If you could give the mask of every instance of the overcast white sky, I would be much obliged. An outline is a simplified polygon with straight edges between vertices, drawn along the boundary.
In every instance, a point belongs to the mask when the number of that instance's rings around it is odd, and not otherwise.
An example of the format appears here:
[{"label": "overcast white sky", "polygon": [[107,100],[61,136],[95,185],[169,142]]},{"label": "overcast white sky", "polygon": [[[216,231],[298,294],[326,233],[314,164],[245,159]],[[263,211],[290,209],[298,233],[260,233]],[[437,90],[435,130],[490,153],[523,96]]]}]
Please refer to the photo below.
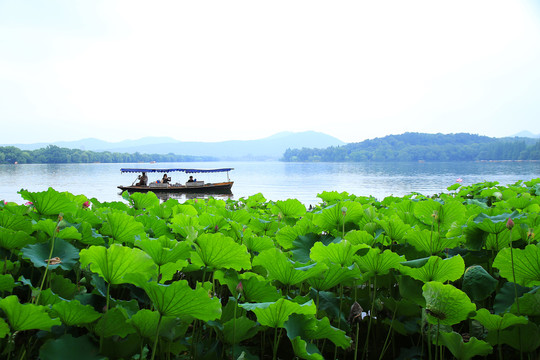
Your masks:
[{"label": "overcast white sky", "polygon": [[258,0],[233,1],[41,0],[31,1],[0,0],[0,143],[25,143],[75,140],[91,137],[114,141],[152,136],[167,136],[184,141],[213,141],[258,139],[282,131],[320,131],[349,142],[411,131],[435,133],[467,132],[497,137],[511,135],[523,130],[540,134],[540,6],[537,0],[378,1]]}]

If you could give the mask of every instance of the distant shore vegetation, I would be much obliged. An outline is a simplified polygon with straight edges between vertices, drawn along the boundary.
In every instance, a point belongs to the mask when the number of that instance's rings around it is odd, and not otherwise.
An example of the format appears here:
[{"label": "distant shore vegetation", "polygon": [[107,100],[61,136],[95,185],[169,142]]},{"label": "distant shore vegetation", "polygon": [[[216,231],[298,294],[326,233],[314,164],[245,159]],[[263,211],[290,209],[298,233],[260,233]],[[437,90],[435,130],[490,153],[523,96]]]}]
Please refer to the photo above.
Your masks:
[{"label": "distant shore vegetation", "polygon": [[195,156],[170,154],[144,154],[136,152],[134,153],[98,152],[76,149],[63,148],[53,145],[47,147],[35,150],[22,150],[14,146],[0,147],[0,164],[52,164],[75,163],[120,163],[143,162],[183,162],[206,161],[214,161],[218,159],[207,156]]},{"label": "distant shore vegetation", "polygon": [[540,140],[528,138],[495,138],[465,133],[450,134],[405,133],[400,135],[393,135],[340,146],[321,149],[314,148],[288,149],[281,160],[288,162],[360,162],[375,161],[379,162],[438,161],[525,160],[540,160]]}]

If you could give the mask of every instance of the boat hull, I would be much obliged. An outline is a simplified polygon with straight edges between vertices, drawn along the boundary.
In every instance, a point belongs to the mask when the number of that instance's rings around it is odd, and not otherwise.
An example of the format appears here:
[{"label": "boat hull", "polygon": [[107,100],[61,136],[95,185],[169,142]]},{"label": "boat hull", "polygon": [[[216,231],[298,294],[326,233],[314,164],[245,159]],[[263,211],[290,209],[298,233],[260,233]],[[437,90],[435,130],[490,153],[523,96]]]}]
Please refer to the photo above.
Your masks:
[{"label": "boat hull", "polygon": [[196,186],[174,185],[157,187],[145,186],[119,186],[117,187],[123,191],[134,192],[143,192],[166,193],[208,193],[225,194],[230,193],[234,182],[223,182],[219,183],[209,183],[201,185]]}]

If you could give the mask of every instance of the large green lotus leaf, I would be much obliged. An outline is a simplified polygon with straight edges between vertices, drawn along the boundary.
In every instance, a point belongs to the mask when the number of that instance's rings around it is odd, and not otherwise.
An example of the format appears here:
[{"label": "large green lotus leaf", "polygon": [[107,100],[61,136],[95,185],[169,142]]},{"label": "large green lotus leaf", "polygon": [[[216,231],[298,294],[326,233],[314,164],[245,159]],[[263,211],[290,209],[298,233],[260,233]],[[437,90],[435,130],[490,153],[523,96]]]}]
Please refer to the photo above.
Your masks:
[{"label": "large green lotus leaf", "polygon": [[486,215],[485,213],[481,213],[473,219],[473,221],[477,227],[484,231],[488,233],[495,234],[499,233],[506,230],[506,225],[509,218],[516,219],[514,218],[520,217],[518,212],[514,212],[508,215],[507,213],[493,216]]},{"label": "large green lotus leaf", "polygon": [[104,235],[110,236],[118,243],[128,243],[132,244],[138,238],[145,236],[144,226],[140,222],[136,221],[134,217],[122,212],[114,212],[106,214],[106,220],[101,229],[101,233]]},{"label": "large green lotus leaf", "polygon": [[348,240],[344,240],[338,243],[330,243],[326,245],[320,242],[315,243],[311,249],[310,256],[311,259],[316,262],[321,262],[326,261],[348,267],[353,263],[353,257],[360,248],[369,248],[369,246],[364,244],[358,245],[352,245]]},{"label": "large green lotus leaf", "polygon": [[478,321],[487,329],[491,331],[499,331],[504,329],[510,326],[518,324],[525,324],[529,321],[526,317],[522,316],[517,316],[513,314],[509,313],[505,313],[503,316],[492,314],[487,309],[483,308],[478,310],[476,314],[473,318]]},{"label": "large green lotus leaf", "polygon": [[72,299],[81,291],[81,287],[75,284],[71,281],[69,277],[66,277],[60,274],[50,273],[50,288],[54,293],[58,295],[64,299]]},{"label": "large green lotus leaf", "polygon": [[378,248],[370,248],[368,252],[364,255],[355,255],[355,261],[358,265],[361,271],[366,272],[368,276],[388,274],[390,270],[399,268],[400,264],[406,260],[404,256],[401,256],[387,249],[382,254]]},{"label": "large green lotus leaf", "polygon": [[103,235],[99,234],[96,230],[89,222],[83,222],[74,225],[75,227],[81,235],[81,239],[78,241],[86,245],[104,245],[105,243]]},{"label": "large green lotus leaf", "polygon": [[73,300],[71,301],[64,301],[57,303],[52,306],[52,314],[58,316],[65,325],[71,326],[80,325],[90,323],[100,318],[101,314],[94,310],[93,306],[87,305],[83,305],[77,300]]},{"label": "large green lotus leaf", "polygon": [[309,360],[324,360],[324,358],[315,344],[307,342],[298,336],[298,337],[294,338],[290,340],[293,348],[294,353],[297,358]]},{"label": "large green lotus leaf", "polygon": [[34,230],[44,231],[49,237],[54,237],[65,239],[72,239],[81,240],[82,236],[75,227],[63,220],[58,223],[50,219],[45,219],[37,222],[34,226]]},{"label": "large green lotus leaf", "polygon": [[100,336],[106,337],[117,336],[124,338],[128,335],[136,332],[135,328],[129,323],[127,322],[128,318],[127,314],[125,309],[117,307],[109,310],[103,314],[96,325],[95,329],[96,333]]},{"label": "large green lotus leaf", "polygon": [[275,302],[265,303],[249,303],[239,304],[239,306],[247,310],[253,311],[256,315],[259,323],[264,326],[268,326],[274,328],[282,328],[290,315],[294,313],[298,314],[315,315],[316,311],[316,308],[314,304],[311,300],[301,305],[295,302],[282,298]]},{"label": "large green lotus leaf", "polygon": [[66,359],[68,354],[76,354],[76,360],[104,360],[108,359],[104,356],[99,355],[99,348],[93,344],[91,340],[85,335],[75,338],[71,334],[66,334],[56,339],[50,339],[39,349],[39,359],[44,360],[51,360]]},{"label": "large green lotus leaf", "polygon": [[154,261],[158,265],[163,265],[170,262],[176,262],[179,260],[184,260],[188,259],[190,255],[191,247],[187,242],[179,242],[173,239],[170,239],[165,236],[162,236],[157,239],[144,239],[135,241],[135,245],[145,251]]},{"label": "large green lotus leaf", "polygon": [[292,255],[292,260],[303,263],[307,263],[311,261],[310,254],[311,250],[316,243],[321,243],[324,245],[328,245],[337,239],[333,238],[335,237],[325,234],[320,234],[310,233],[298,236],[293,242],[292,246],[293,248],[290,252]]},{"label": "large green lotus leaf", "polygon": [[235,222],[242,225],[247,225],[251,219],[251,216],[248,211],[244,209],[240,209],[230,210],[222,209],[223,213],[221,215],[225,218],[233,222]]},{"label": "large green lotus leaf", "polygon": [[350,201],[343,201],[337,204],[331,205],[322,210],[322,213],[314,214],[313,223],[325,231],[342,230],[343,225],[348,222],[355,223],[359,221],[364,215],[364,213],[362,205],[358,203]]},{"label": "large green lotus leaf", "polygon": [[355,245],[364,244],[368,245],[372,247],[375,244],[376,240],[371,234],[364,230],[352,230],[354,231],[349,231],[345,236],[344,238],[348,241]]},{"label": "large green lotus leaf", "polygon": [[[493,267],[500,269],[500,275],[512,283],[515,274],[515,282],[523,286],[531,286],[540,285],[540,248],[532,244],[526,246],[525,249],[513,249],[507,248],[500,250],[493,262]],[[512,262],[511,251],[513,251],[513,261],[514,269],[512,269]]]},{"label": "large green lotus leaf", "polygon": [[286,226],[280,229],[276,234],[276,240],[281,247],[286,250],[293,248],[293,243],[298,236],[306,235],[309,233],[317,233],[317,226],[310,220],[305,217],[297,221],[298,222],[293,226]]},{"label": "large green lotus leaf", "polygon": [[501,342],[509,345],[516,350],[526,353],[533,353],[540,345],[540,330],[536,324],[532,321],[530,321],[523,325],[519,324],[501,331],[498,338]]},{"label": "large green lotus leaf", "polygon": [[426,311],[428,321],[432,324],[438,324],[439,321],[441,325],[454,325],[468,318],[470,314],[475,312],[476,306],[470,300],[465,293],[451,285],[445,285],[439,282],[428,282],[422,287],[423,291],[423,295],[426,301]]},{"label": "large green lotus leaf", "polygon": [[232,271],[223,271],[219,270],[214,273],[214,278],[219,281],[222,285],[227,285],[231,293],[236,297],[240,288],[241,288],[241,293],[246,302],[270,302],[277,301],[281,296],[280,292],[270,282],[270,281],[261,276],[254,273],[248,272],[240,274]]},{"label": "large green lotus leaf", "polygon": [[406,238],[407,241],[418,250],[431,255],[439,253],[447,249],[452,249],[459,245],[460,237],[452,238],[441,237],[439,233],[424,229],[422,230],[417,230],[413,229],[407,233]]},{"label": "large green lotus leaf", "polygon": [[342,283],[352,279],[359,279],[363,276],[358,268],[355,264],[348,267],[343,267],[338,264],[328,264],[328,269],[320,276],[311,278],[307,281],[313,288],[319,291],[325,291],[330,289]]},{"label": "large green lotus leaf", "polygon": [[140,249],[125,247],[118,244],[114,244],[107,248],[100,246],[91,246],[90,248],[81,250],[80,255],[80,259],[81,267],[90,266],[90,270],[96,273],[110,284],[120,284],[125,282],[123,278],[128,274],[136,273],[137,274],[143,274],[147,280],[151,275],[155,273],[155,265],[150,256]]},{"label": "large green lotus leaf", "polygon": [[49,259],[59,258],[60,262],[56,264],[52,261],[49,265],[49,269],[54,269],[59,267],[65,270],[71,270],[76,266],[79,258],[79,250],[65,240],[59,239],[54,239],[54,248],[51,257],[49,258],[51,246],[49,242],[45,243],[40,243],[26,246],[21,250],[22,254],[22,257],[31,261],[35,267],[46,267]]},{"label": "large green lotus leaf", "polygon": [[406,233],[411,229],[410,225],[406,224],[398,217],[395,214],[394,216],[380,220],[376,221],[381,227],[384,231],[386,236],[388,236],[391,240],[399,242],[403,239]]},{"label": "large green lotus leaf", "polygon": [[278,230],[280,225],[282,225],[277,222],[272,220],[266,220],[262,218],[252,218],[249,224],[250,229],[255,233],[263,235],[271,235],[275,234]]},{"label": "large green lotus leaf", "polygon": [[36,329],[50,331],[51,327],[57,325],[61,325],[61,321],[58,319],[52,319],[47,312],[47,307],[31,304],[20,304],[17,296],[12,295],[0,300],[0,308],[5,312],[12,330],[17,331],[32,330]]},{"label": "large green lotus leaf", "polygon": [[245,203],[246,207],[251,208],[257,208],[258,206],[263,204],[266,200],[262,193],[258,193],[248,197],[247,199],[240,199]]},{"label": "large green lotus leaf", "polygon": [[131,199],[135,208],[139,210],[144,209],[148,209],[159,206],[160,202],[159,198],[153,192],[149,192],[145,193],[136,192],[130,195],[130,199]]},{"label": "large green lotus leaf", "polygon": [[217,232],[223,229],[230,229],[230,225],[224,217],[220,215],[212,214],[205,212],[199,216],[199,223],[205,230],[213,232]]},{"label": "large green lotus leaf", "polygon": [[530,288],[521,286],[521,285],[510,282],[506,282],[500,288],[495,295],[495,299],[493,305],[493,309],[495,314],[500,314],[508,312],[514,303],[517,295],[518,298],[530,291]]},{"label": "large green lotus leaf", "polygon": [[[457,201],[448,200],[444,203],[430,199],[425,201],[421,201],[416,204],[414,208],[414,215],[422,222],[427,225],[435,225],[435,231],[446,231],[455,223],[459,223],[465,220],[465,206]],[[439,230],[437,227],[439,225]]]},{"label": "large green lotus leaf", "polygon": [[480,265],[474,265],[465,269],[462,285],[462,290],[474,301],[480,301],[485,299],[493,293],[497,287],[498,281],[494,278]]},{"label": "large green lotus leaf", "polygon": [[327,339],[333,342],[335,345],[345,349],[349,348],[351,344],[351,340],[344,331],[330,325],[329,319],[326,316],[319,320],[311,316],[307,316],[303,314],[291,314],[285,323],[284,326],[287,331],[287,336],[292,340],[298,337],[300,337],[305,340]]},{"label": "large green lotus leaf", "polygon": [[522,296],[518,298],[517,302],[519,303],[519,313],[515,302],[511,308],[511,312],[516,314],[531,316],[540,316],[540,292],[536,291],[535,293],[527,293]]},{"label": "large green lotus leaf", "polygon": [[167,236],[171,237],[171,232],[169,227],[166,221],[157,217],[148,215],[136,216],[136,221],[137,221],[143,224],[145,231],[149,237],[156,238],[162,236]]},{"label": "large green lotus leaf", "polygon": [[274,248],[263,251],[253,259],[253,266],[260,265],[268,271],[270,278],[280,281],[283,285],[294,285],[302,282],[312,277],[317,276],[326,270],[327,267],[319,263],[309,265],[303,264],[299,266],[288,259],[286,255],[277,248]]},{"label": "large green lotus leaf", "polygon": [[18,214],[14,214],[3,210],[0,214],[0,227],[14,231],[22,231],[28,234],[32,233],[33,229],[31,220],[27,217]]},{"label": "large green lotus leaf", "polygon": [[171,218],[171,222],[174,222],[174,218],[178,215],[180,214],[187,215],[193,217],[197,217],[199,213],[198,212],[196,208],[192,205],[186,204],[178,204],[172,208],[174,216],[172,220]]},{"label": "large green lotus leaf", "polygon": [[486,241],[485,246],[487,250],[493,250],[497,252],[506,247],[509,246],[512,237],[512,241],[522,238],[516,228],[515,231],[511,232],[507,229],[504,229],[503,231],[497,234],[489,234],[485,237]]},{"label": "large green lotus leaf", "polygon": [[2,274],[4,275],[0,275],[0,293],[4,291],[12,292],[14,285],[15,287],[15,282],[11,274]]},{"label": "large green lotus leaf", "polygon": [[280,214],[284,217],[291,217],[298,218],[302,216],[306,213],[306,209],[305,205],[300,202],[299,200],[295,199],[288,199],[284,201],[280,200],[275,202],[275,204],[271,209],[272,213],[276,214]]},{"label": "large green lotus leaf", "polygon": [[244,244],[248,250],[252,252],[259,253],[265,250],[275,247],[274,240],[270,237],[266,236],[262,236],[250,235],[251,236],[246,236],[242,238],[242,244]]},{"label": "large green lotus leaf", "polygon": [[27,233],[23,231],[15,231],[3,228],[0,227],[0,248],[4,248],[8,250],[17,249],[23,248],[23,247],[36,241],[36,239]]},{"label": "large green lotus leaf", "polygon": [[[154,340],[155,338],[160,316],[159,312],[153,311],[147,309],[143,309],[134,314],[127,322],[131,324],[136,330],[140,336],[150,339]],[[160,327],[160,335],[164,336],[168,335],[177,324],[177,319],[170,317],[162,317]]]},{"label": "large green lotus leaf", "polygon": [[168,262],[163,265],[159,266],[159,276],[161,276],[159,282],[164,283],[170,280],[172,280],[177,272],[181,271],[189,266],[188,260],[182,260],[182,259],[175,262]]},{"label": "large green lotus leaf", "polygon": [[26,190],[22,189],[18,192],[21,196],[24,199],[31,202],[39,214],[47,216],[52,215],[57,215],[61,213],[72,213],[77,211],[79,204],[72,199],[73,195],[70,196],[66,193],[61,193],[50,187],[47,191],[39,192],[29,192]]},{"label": "large green lotus leaf", "polygon": [[193,242],[197,238],[198,234],[198,230],[200,227],[197,217],[193,217],[183,214],[179,214],[172,218],[169,226],[171,230],[174,234],[179,234],[183,238],[191,242]]},{"label": "large green lotus leaf", "polygon": [[6,336],[10,333],[9,325],[1,318],[0,319],[0,339],[4,338]]},{"label": "large green lotus leaf", "polygon": [[235,319],[237,320],[232,319],[224,323],[222,332],[224,340],[227,344],[237,344],[243,341],[254,337],[261,329],[260,325],[244,316]]},{"label": "large green lotus leaf", "polygon": [[491,345],[484,341],[480,340],[472,336],[468,342],[464,342],[462,336],[455,332],[439,332],[439,341],[448,348],[455,358],[459,360],[467,360],[477,356],[485,356],[492,353],[493,349]]},{"label": "large green lotus leaf", "polygon": [[135,274],[130,277],[130,281],[134,284],[144,289],[151,300],[156,310],[163,316],[172,316],[182,318],[194,318],[205,321],[210,321],[220,318],[221,314],[221,305],[218,297],[210,298],[208,291],[203,288],[199,288],[192,290],[189,286],[187,281],[183,280],[174,282],[169,285],[163,285],[152,281],[146,282],[145,277],[140,274]]},{"label": "large green lotus leaf", "polygon": [[437,281],[439,282],[454,281],[461,278],[465,270],[465,265],[464,261],[460,255],[458,255],[447,259],[443,259],[437,256],[431,256],[425,265],[418,268],[414,268],[401,265],[400,270],[401,272],[413,278],[424,282]]},{"label": "large green lotus leaf", "polygon": [[215,269],[224,268],[228,269],[230,268],[239,271],[251,268],[251,257],[245,246],[237,243],[231,238],[227,237],[220,233],[203,234],[197,238],[196,243],[197,244],[196,251],[192,253],[191,262],[194,265]]}]

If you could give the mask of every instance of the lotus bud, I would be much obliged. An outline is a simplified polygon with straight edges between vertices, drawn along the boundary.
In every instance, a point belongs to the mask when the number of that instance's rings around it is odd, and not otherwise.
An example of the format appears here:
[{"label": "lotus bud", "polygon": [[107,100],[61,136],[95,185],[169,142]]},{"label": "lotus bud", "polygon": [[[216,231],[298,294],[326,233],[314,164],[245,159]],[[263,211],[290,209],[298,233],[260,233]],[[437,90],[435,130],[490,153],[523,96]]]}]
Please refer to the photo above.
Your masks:
[{"label": "lotus bud", "polygon": [[58,218],[58,222],[62,221],[63,219],[63,213],[59,213]]},{"label": "lotus bud", "polygon": [[433,220],[437,220],[439,219],[439,215],[437,210],[434,210],[431,216],[435,219]]},{"label": "lotus bud", "polygon": [[218,232],[219,228],[218,225],[215,225],[214,230],[216,232]]},{"label": "lotus bud", "polygon": [[529,228],[527,235],[527,237],[530,241],[531,240],[535,237],[535,235],[532,228]]},{"label": "lotus bud", "polygon": [[456,182],[461,183],[463,182],[462,178],[458,178],[456,181]]},{"label": "lotus bud", "polygon": [[29,201],[24,204],[27,206],[32,206],[33,204],[33,202]]},{"label": "lotus bud", "polygon": [[342,215],[345,216],[346,216],[347,210],[347,206],[346,208],[345,206],[341,208]]},{"label": "lotus bud", "polygon": [[236,291],[239,293],[242,293],[243,291],[243,285],[241,281],[240,281],[236,287]]},{"label": "lotus bud", "polygon": [[90,207],[90,203],[91,202],[87,201],[83,203],[83,208],[89,208]]},{"label": "lotus bud", "polygon": [[509,218],[506,224],[507,229],[511,230],[514,226],[514,223],[512,219],[510,218]]}]

